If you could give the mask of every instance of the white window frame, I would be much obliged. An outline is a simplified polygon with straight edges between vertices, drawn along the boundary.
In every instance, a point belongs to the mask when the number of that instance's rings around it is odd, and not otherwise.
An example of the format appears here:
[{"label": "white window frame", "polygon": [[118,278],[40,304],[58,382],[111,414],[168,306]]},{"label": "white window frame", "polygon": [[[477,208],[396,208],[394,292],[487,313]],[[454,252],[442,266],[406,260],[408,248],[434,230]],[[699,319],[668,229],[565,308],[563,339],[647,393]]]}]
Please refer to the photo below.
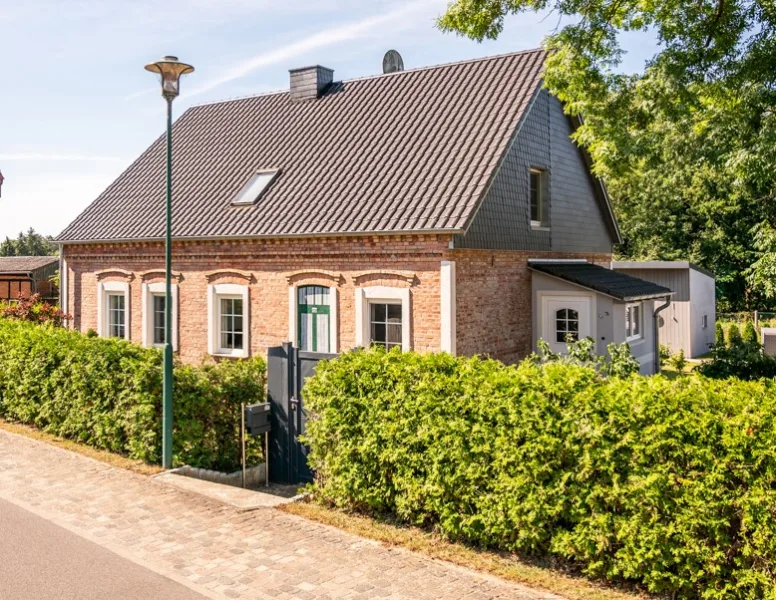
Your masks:
[{"label": "white window frame", "polygon": [[369,343],[370,335],[369,310],[369,304],[382,302],[389,303],[402,304],[402,351],[408,351],[412,350],[411,339],[411,294],[409,288],[395,288],[383,286],[355,288],[355,316],[356,346],[366,347]]},{"label": "white window frame", "polygon": [[131,340],[131,319],[130,284],[127,282],[98,282],[97,301],[97,331],[99,336],[105,338],[109,338],[109,326],[110,326],[108,313],[109,303],[109,296],[114,295],[123,295],[125,299],[125,334],[123,339],[127,340]]},{"label": "white window frame", "polygon": [[[143,326],[142,335],[142,344],[146,347],[157,347],[162,348],[164,344],[155,344],[153,341],[154,318],[153,303],[153,296],[165,295],[165,282],[159,282],[155,283],[142,283],[142,298],[141,298]],[[171,287],[172,301],[172,343],[174,351],[178,351],[178,313],[179,309],[178,294],[178,285],[173,283]]]},{"label": "white window frame", "polygon": [[[626,332],[626,342],[633,342],[638,341],[644,338],[644,302],[638,302],[636,303],[630,303],[626,304]],[[638,308],[639,333],[636,335],[631,335],[627,328],[628,319],[627,318],[627,313],[632,308]]]},{"label": "white window frame", "polygon": [[289,297],[289,331],[288,336],[292,345],[296,346],[298,342],[298,288],[313,285],[329,288],[329,353],[334,354],[338,353],[338,290],[336,286],[313,284],[301,282],[289,287],[288,291]]},{"label": "white window frame", "polygon": [[[250,318],[249,285],[236,284],[210,284],[208,288],[208,354],[215,356],[222,356],[238,358],[248,358],[250,354],[250,331],[251,327]],[[239,350],[220,349],[220,298],[236,297],[243,300],[243,348]]]},{"label": "white window frame", "polygon": [[[531,167],[529,170],[529,200],[528,204],[530,224],[532,229],[537,230],[549,230],[548,224],[540,218],[544,215],[545,205],[547,201],[546,194],[548,171],[537,167]],[[540,219],[536,220],[532,219],[531,210],[531,177],[535,174],[539,176],[539,190],[538,188],[539,199],[538,208]]]}]

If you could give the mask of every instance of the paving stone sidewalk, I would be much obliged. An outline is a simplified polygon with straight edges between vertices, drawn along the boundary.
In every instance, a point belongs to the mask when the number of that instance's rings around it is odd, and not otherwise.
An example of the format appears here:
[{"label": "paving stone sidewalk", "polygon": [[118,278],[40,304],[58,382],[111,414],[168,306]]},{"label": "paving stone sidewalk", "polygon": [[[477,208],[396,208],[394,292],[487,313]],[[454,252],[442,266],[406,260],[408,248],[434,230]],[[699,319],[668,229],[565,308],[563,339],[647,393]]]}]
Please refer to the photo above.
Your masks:
[{"label": "paving stone sidewalk", "polygon": [[294,599],[355,598],[411,598],[548,600],[559,598],[400,549],[391,549],[376,543],[269,508],[246,512],[97,461],[20,436],[0,431],[0,497],[45,517],[125,557],[183,583],[209,597]]}]

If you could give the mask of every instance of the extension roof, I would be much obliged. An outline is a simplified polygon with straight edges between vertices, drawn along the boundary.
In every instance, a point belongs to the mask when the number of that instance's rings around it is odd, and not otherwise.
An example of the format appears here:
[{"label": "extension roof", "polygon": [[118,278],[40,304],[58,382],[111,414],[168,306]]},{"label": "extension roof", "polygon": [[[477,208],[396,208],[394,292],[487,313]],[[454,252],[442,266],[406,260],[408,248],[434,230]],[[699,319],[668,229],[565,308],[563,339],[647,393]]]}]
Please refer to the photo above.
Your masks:
[{"label": "extension roof", "polygon": [[625,302],[645,300],[669,296],[675,294],[671,289],[635,277],[594,264],[580,261],[537,261],[529,261],[529,267],[533,270],[558,278]]},{"label": "extension roof", "polygon": [[[541,85],[545,51],[531,50],[512,54],[333,83],[316,99],[295,101],[281,92],[190,107],[174,124],[174,165],[173,236],[179,239],[388,233],[465,232],[517,129]],[[60,242],[162,239],[165,225],[165,142],[162,136],[57,237]],[[232,201],[257,171],[280,170],[255,205],[233,206]]]},{"label": "extension roof", "polygon": [[0,257],[0,274],[26,274],[43,267],[46,267],[59,262],[58,256],[24,256],[22,257]]}]

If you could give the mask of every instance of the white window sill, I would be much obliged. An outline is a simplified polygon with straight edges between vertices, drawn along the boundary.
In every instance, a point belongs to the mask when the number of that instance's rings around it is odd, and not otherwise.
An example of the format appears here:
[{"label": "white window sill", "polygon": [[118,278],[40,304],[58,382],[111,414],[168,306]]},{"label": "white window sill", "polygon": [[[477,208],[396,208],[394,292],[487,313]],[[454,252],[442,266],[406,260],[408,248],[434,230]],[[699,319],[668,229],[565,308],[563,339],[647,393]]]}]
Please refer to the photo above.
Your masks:
[{"label": "white window sill", "polygon": [[245,351],[239,350],[241,351],[230,352],[232,351],[219,351],[215,353],[211,353],[211,356],[215,357],[224,358],[247,358],[248,356]]},{"label": "white window sill", "polygon": [[541,222],[535,221],[531,221],[531,229],[535,231],[550,231],[550,227],[542,224]]},{"label": "white window sill", "polygon": [[631,345],[637,345],[643,342],[644,342],[644,337],[641,335],[636,337],[626,338],[626,342]]}]

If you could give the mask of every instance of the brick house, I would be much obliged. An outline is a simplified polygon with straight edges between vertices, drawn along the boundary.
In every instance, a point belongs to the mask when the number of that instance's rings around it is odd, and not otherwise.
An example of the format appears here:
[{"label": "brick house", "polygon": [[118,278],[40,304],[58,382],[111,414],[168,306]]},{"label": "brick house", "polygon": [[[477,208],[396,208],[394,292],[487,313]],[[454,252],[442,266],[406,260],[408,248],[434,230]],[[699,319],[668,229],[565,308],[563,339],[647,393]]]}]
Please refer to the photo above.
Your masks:
[{"label": "brick house", "polygon": [[[528,261],[583,261],[608,267],[619,233],[604,186],[590,172],[589,159],[569,138],[577,123],[565,115],[559,101],[542,88],[543,50],[533,51],[337,82],[331,70],[318,66],[290,71],[290,91],[193,106],[174,125],[173,271],[174,347],[184,361],[199,361],[208,356],[250,356],[289,339],[311,352],[337,352],[372,343],[418,350],[490,355],[511,363],[530,353],[538,337],[557,335],[557,331],[535,332],[544,291],[531,288],[542,278],[569,289],[594,296],[590,314],[567,308],[564,334],[579,326],[598,340],[594,300],[601,293],[557,274],[540,273]],[[61,234],[63,308],[74,316],[72,327],[151,345],[163,341],[164,138],[160,138]],[[651,301],[669,290],[649,287],[640,290],[641,314],[651,314]],[[612,342],[625,337],[625,322],[613,327]],[[624,306],[628,300],[605,296]]]},{"label": "brick house", "polygon": [[55,256],[22,256],[20,257],[0,257],[0,302],[15,301],[21,295],[26,298],[35,293],[39,293],[44,299],[51,300],[56,299],[58,292],[52,280],[59,267],[59,258]]}]

